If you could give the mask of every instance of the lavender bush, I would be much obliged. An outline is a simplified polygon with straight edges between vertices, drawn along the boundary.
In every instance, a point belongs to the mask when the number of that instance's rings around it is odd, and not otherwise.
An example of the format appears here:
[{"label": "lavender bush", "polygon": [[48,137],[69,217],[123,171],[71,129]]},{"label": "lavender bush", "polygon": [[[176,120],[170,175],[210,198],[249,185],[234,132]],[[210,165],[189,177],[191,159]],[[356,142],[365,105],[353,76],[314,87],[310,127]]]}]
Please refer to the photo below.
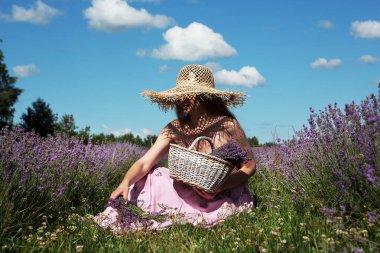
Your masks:
[{"label": "lavender bush", "polygon": [[278,140],[277,148],[261,148],[255,151],[255,156],[259,161],[259,173],[266,171],[278,177],[271,177],[272,183],[287,189],[291,195],[294,202],[329,208],[335,208],[343,212],[361,213],[380,208],[380,156],[380,128],[379,93],[377,97],[372,94],[358,105],[353,102],[344,106],[344,111],[338,108],[336,103],[333,105],[329,104],[323,111],[316,112],[310,107],[311,116],[308,121],[309,125],[296,132],[294,137],[288,141]]},{"label": "lavender bush", "polygon": [[128,143],[115,143],[101,146],[92,144],[84,145],[80,139],[74,137],[58,136],[41,137],[32,132],[26,133],[20,130],[12,131],[5,128],[0,131],[0,188],[2,193],[0,199],[1,226],[0,233],[7,233],[22,224],[33,224],[39,215],[49,215],[53,219],[65,213],[72,207],[80,207],[89,210],[100,210],[107,199],[110,187],[116,187],[129,165],[144,154],[146,150],[138,146]]}]

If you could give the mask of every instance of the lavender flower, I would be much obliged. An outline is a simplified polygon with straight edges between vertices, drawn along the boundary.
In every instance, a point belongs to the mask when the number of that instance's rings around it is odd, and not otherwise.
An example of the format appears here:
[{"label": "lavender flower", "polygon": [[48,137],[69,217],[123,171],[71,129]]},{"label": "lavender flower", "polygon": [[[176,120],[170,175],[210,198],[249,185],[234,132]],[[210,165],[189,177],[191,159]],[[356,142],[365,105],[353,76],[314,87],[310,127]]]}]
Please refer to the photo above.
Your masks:
[{"label": "lavender flower", "polygon": [[[377,97],[372,94],[359,104],[351,103],[345,105],[344,110],[339,109],[336,103],[331,103],[318,113],[310,109],[311,114],[308,119],[308,126],[304,126],[289,140],[275,143],[272,147],[260,147],[253,150],[257,168],[257,175],[263,175],[266,179],[273,177],[273,185],[276,189],[280,185],[289,191],[289,196],[295,204],[316,203],[331,208],[323,208],[319,210],[327,217],[331,217],[339,210],[340,215],[349,212],[359,213],[371,220],[379,219],[372,214],[366,215],[368,211],[375,210],[379,207],[380,176],[378,168],[379,161],[380,125],[379,105],[380,89]],[[305,192],[305,197],[301,195]]]},{"label": "lavender flower", "polygon": [[227,161],[236,166],[240,165],[241,164],[247,163],[247,162],[252,159],[246,156],[252,151],[249,149],[242,150],[240,146],[236,141],[236,140],[232,139],[225,144],[214,150],[211,154],[212,155]]},{"label": "lavender flower", "polygon": [[127,230],[132,229],[137,226],[141,228],[148,228],[152,221],[154,220],[162,222],[169,217],[163,212],[165,211],[150,213],[146,213],[136,205],[124,200],[120,195],[117,199],[109,199],[106,206],[110,206],[118,211],[118,216],[117,220],[121,228]]},{"label": "lavender flower", "polygon": [[322,207],[324,208],[320,208],[320,212],[326,216],[327,218],[332,219],[333,215],[337,213],[337,212],[336,208],[332,208]]},{"label": "lavender flower", "polygon": [[368,221],[372,223],[376,223],[378,220],[378,216],[375,210],[373,211],[371,211],[367,213],[367,217]]}]

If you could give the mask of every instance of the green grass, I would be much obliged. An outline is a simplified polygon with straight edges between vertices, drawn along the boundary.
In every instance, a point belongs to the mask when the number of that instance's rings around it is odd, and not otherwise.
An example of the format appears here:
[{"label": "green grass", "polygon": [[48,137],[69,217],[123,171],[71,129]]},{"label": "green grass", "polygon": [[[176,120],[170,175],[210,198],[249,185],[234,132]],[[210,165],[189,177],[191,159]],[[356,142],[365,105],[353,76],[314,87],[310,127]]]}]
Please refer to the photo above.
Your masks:
[{"label": "green grass", "polygon": [[[12,235],[0,239],[2,250],[6,252],[163,252],[308,252],[351,252],[355,249],[365,252],[375,252],[380,250],[380,227],[378,221],[374,225],[362,214],[345,214],[340,217],[338,212],[330,219],[326,218],[319,210],[325,204],[312,196],[307,196],[300,202],[296,204],[291,199],[291,192],[282,185],[275,174],[265,173],[255,173],[248,185],[258,203],[256,209],[250,213],[243,213],[233,217],[209,229],[187,225],[174,225],[165,231],[141,231],[115,235],[96,226],[89,218],[103,208],[88,209],[88,200],[85,199],[74,208],[66,207],[66,212],[46,215],[40,214],[40,223],[34,227],[18,224]],[[109,192],[113,190],[116,185],[110,185]],[[102,197],[99,202],[105,202]]]}]

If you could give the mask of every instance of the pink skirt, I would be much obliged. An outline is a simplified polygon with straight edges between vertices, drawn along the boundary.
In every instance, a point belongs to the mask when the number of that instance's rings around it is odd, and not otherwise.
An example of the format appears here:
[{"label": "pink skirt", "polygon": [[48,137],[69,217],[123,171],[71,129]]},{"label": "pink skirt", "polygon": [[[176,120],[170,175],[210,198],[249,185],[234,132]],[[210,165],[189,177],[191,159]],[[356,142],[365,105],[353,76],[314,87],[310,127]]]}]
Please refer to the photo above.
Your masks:
[{"label": "pink skirt", "polygon": [[[189,223],[195,225],[201,225],[205,227],[210,227],[223,221],[228,217],[243,212],[250,212],[254,207],[254,201],[246,185],[218,193],[211,201],[202,197],[191,187],[170,178],[168,169],[164,167],[158,167],[153,169],[143,178],[130,187],[128,202],[135,203],[144,211],[148,213],[157,213],[164,214],[165,219],[151,220],[148,227],[137,222],[129,226],[129,229],[156,229],[158,230],[166,228],[173,224],[184,224]],[[114,232],[123,232],[124,228],[121,227],[117,219],[118,213],[116,209],[108,206],[105,210],[94,217],[94,221],[101,227],[105,229],[109,229]]]}]

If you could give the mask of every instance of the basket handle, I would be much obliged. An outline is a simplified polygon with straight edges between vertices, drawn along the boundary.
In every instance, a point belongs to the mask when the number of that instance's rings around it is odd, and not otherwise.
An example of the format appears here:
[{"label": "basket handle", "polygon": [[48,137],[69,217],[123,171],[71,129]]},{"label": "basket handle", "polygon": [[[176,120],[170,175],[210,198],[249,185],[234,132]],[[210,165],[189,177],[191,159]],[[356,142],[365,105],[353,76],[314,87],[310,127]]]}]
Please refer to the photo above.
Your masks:
[{"label": "basket handle", "polygon": [[208,141],[211,147],[212,152],[214,150],[214,146],[212,142],[212,139],[208,137],[204,136],[200,136],[196,138],[192,143],[189,148],[191,150],[193,150],[195,146],[196,145],[197,145],[200,140],[204,139]]}]

